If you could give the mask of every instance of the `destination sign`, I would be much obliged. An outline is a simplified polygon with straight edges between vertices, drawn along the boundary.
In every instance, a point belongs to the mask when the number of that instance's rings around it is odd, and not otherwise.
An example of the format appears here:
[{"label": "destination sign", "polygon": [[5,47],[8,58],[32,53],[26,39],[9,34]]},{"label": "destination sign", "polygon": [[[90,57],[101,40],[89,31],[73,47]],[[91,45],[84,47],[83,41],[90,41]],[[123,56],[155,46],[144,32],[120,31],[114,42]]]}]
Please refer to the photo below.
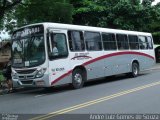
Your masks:
[{"label": "destination sign", "polygon": [[22,28],[18,30],[13,33],[12,38],[13,39],[24,37],[30,35],[32,35],[42,33],[44,32],[44,28],[43,25],[37,25],[35,26],[31,26],[23,28]]}]

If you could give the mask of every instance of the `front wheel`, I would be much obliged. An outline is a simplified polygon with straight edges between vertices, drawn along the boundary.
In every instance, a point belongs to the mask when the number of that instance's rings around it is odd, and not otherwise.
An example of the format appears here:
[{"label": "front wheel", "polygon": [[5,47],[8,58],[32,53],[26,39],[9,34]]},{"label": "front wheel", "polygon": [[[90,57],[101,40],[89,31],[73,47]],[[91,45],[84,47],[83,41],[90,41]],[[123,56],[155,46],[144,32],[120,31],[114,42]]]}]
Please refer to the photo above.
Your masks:
[{"label": "front wheel", "polygon": [[84,83],[84,78],[85,80],[84,76],[85,77],[81,69],[75,69],[72,74],[72,85],[74,89],[78,89],[82,87],[83,87]]}]

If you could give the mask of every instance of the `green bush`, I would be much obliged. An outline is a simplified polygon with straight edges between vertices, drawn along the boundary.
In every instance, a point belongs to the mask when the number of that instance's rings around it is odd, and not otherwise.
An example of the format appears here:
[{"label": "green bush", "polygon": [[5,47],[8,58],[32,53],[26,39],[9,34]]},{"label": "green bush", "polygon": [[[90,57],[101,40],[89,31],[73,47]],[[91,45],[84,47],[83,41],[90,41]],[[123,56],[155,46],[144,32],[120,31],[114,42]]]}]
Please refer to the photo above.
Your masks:
[{"label": "green bush", "polygon": [[153,33],[153,36],[154,44],[158,44],[159,46],[160,42],[160,32],[157,32]]},{"label": "green bush", "polygon": [[4,78],[2,74],[2,71],[0,71],[0,81],[4,80]]}]

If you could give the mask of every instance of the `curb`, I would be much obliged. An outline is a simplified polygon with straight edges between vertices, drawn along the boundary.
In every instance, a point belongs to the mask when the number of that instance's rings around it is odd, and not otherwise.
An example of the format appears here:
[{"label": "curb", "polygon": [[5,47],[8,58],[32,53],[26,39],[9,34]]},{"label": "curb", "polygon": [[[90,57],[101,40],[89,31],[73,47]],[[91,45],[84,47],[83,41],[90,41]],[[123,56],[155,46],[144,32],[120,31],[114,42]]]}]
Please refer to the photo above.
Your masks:
[{"label": "curb", "polygon": [[149,69],[150,70],[156,70],[160,69],[160,67],[158,67]]},{"label": "curb", "polygon": [[158,64],[160,63],[156,64],[151,68],[148,70],[155,70],[160,69],[160,64]]}]

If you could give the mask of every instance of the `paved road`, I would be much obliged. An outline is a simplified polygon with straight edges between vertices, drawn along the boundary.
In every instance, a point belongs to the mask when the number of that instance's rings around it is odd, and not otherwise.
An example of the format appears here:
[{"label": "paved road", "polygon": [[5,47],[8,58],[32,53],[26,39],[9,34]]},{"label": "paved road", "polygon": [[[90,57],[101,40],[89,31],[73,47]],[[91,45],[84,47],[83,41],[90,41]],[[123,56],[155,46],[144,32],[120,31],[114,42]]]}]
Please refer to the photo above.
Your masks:
[{"label": "paved road", "polygon": [[[58,87],[51,90],[47,91],[43,89],[27,89],[10,94],[2,95],[0,97],[0,113],[9,113],[10,115],[24,114],[28,116],[23,116],[23,119],[29,117],[41,116],[35,119],[45,118],[44,119],[52,118],[54,115],[61,114],[76,114],[71,116],[74,118],[77,117],[77,114],[84,114],[80,118],[88,116],[88,119],[90,119],[87,114],[92,114],[94,113],[99,114],[126,113],[124,114],[136,113],[140,114],[149,113],[160,113],[160,97],[159,93],[160,89],[160,69],[155,65],[154,69],[145,71],[141,73],[139,77],[135,78],[129,78],[123,75],[114,77],[108,77],[104,79],[99,80],[87,83],[84,88],[76,90],[72,90],[69,86]],[[5,114],[4,114],[0,117],[9,117]],[[52,113],[53,115],[44,115],[44,114]],[[8,116],[11,117],[17,117],[15,116]],[[64,117],[67,118],[67,116]]]}]

